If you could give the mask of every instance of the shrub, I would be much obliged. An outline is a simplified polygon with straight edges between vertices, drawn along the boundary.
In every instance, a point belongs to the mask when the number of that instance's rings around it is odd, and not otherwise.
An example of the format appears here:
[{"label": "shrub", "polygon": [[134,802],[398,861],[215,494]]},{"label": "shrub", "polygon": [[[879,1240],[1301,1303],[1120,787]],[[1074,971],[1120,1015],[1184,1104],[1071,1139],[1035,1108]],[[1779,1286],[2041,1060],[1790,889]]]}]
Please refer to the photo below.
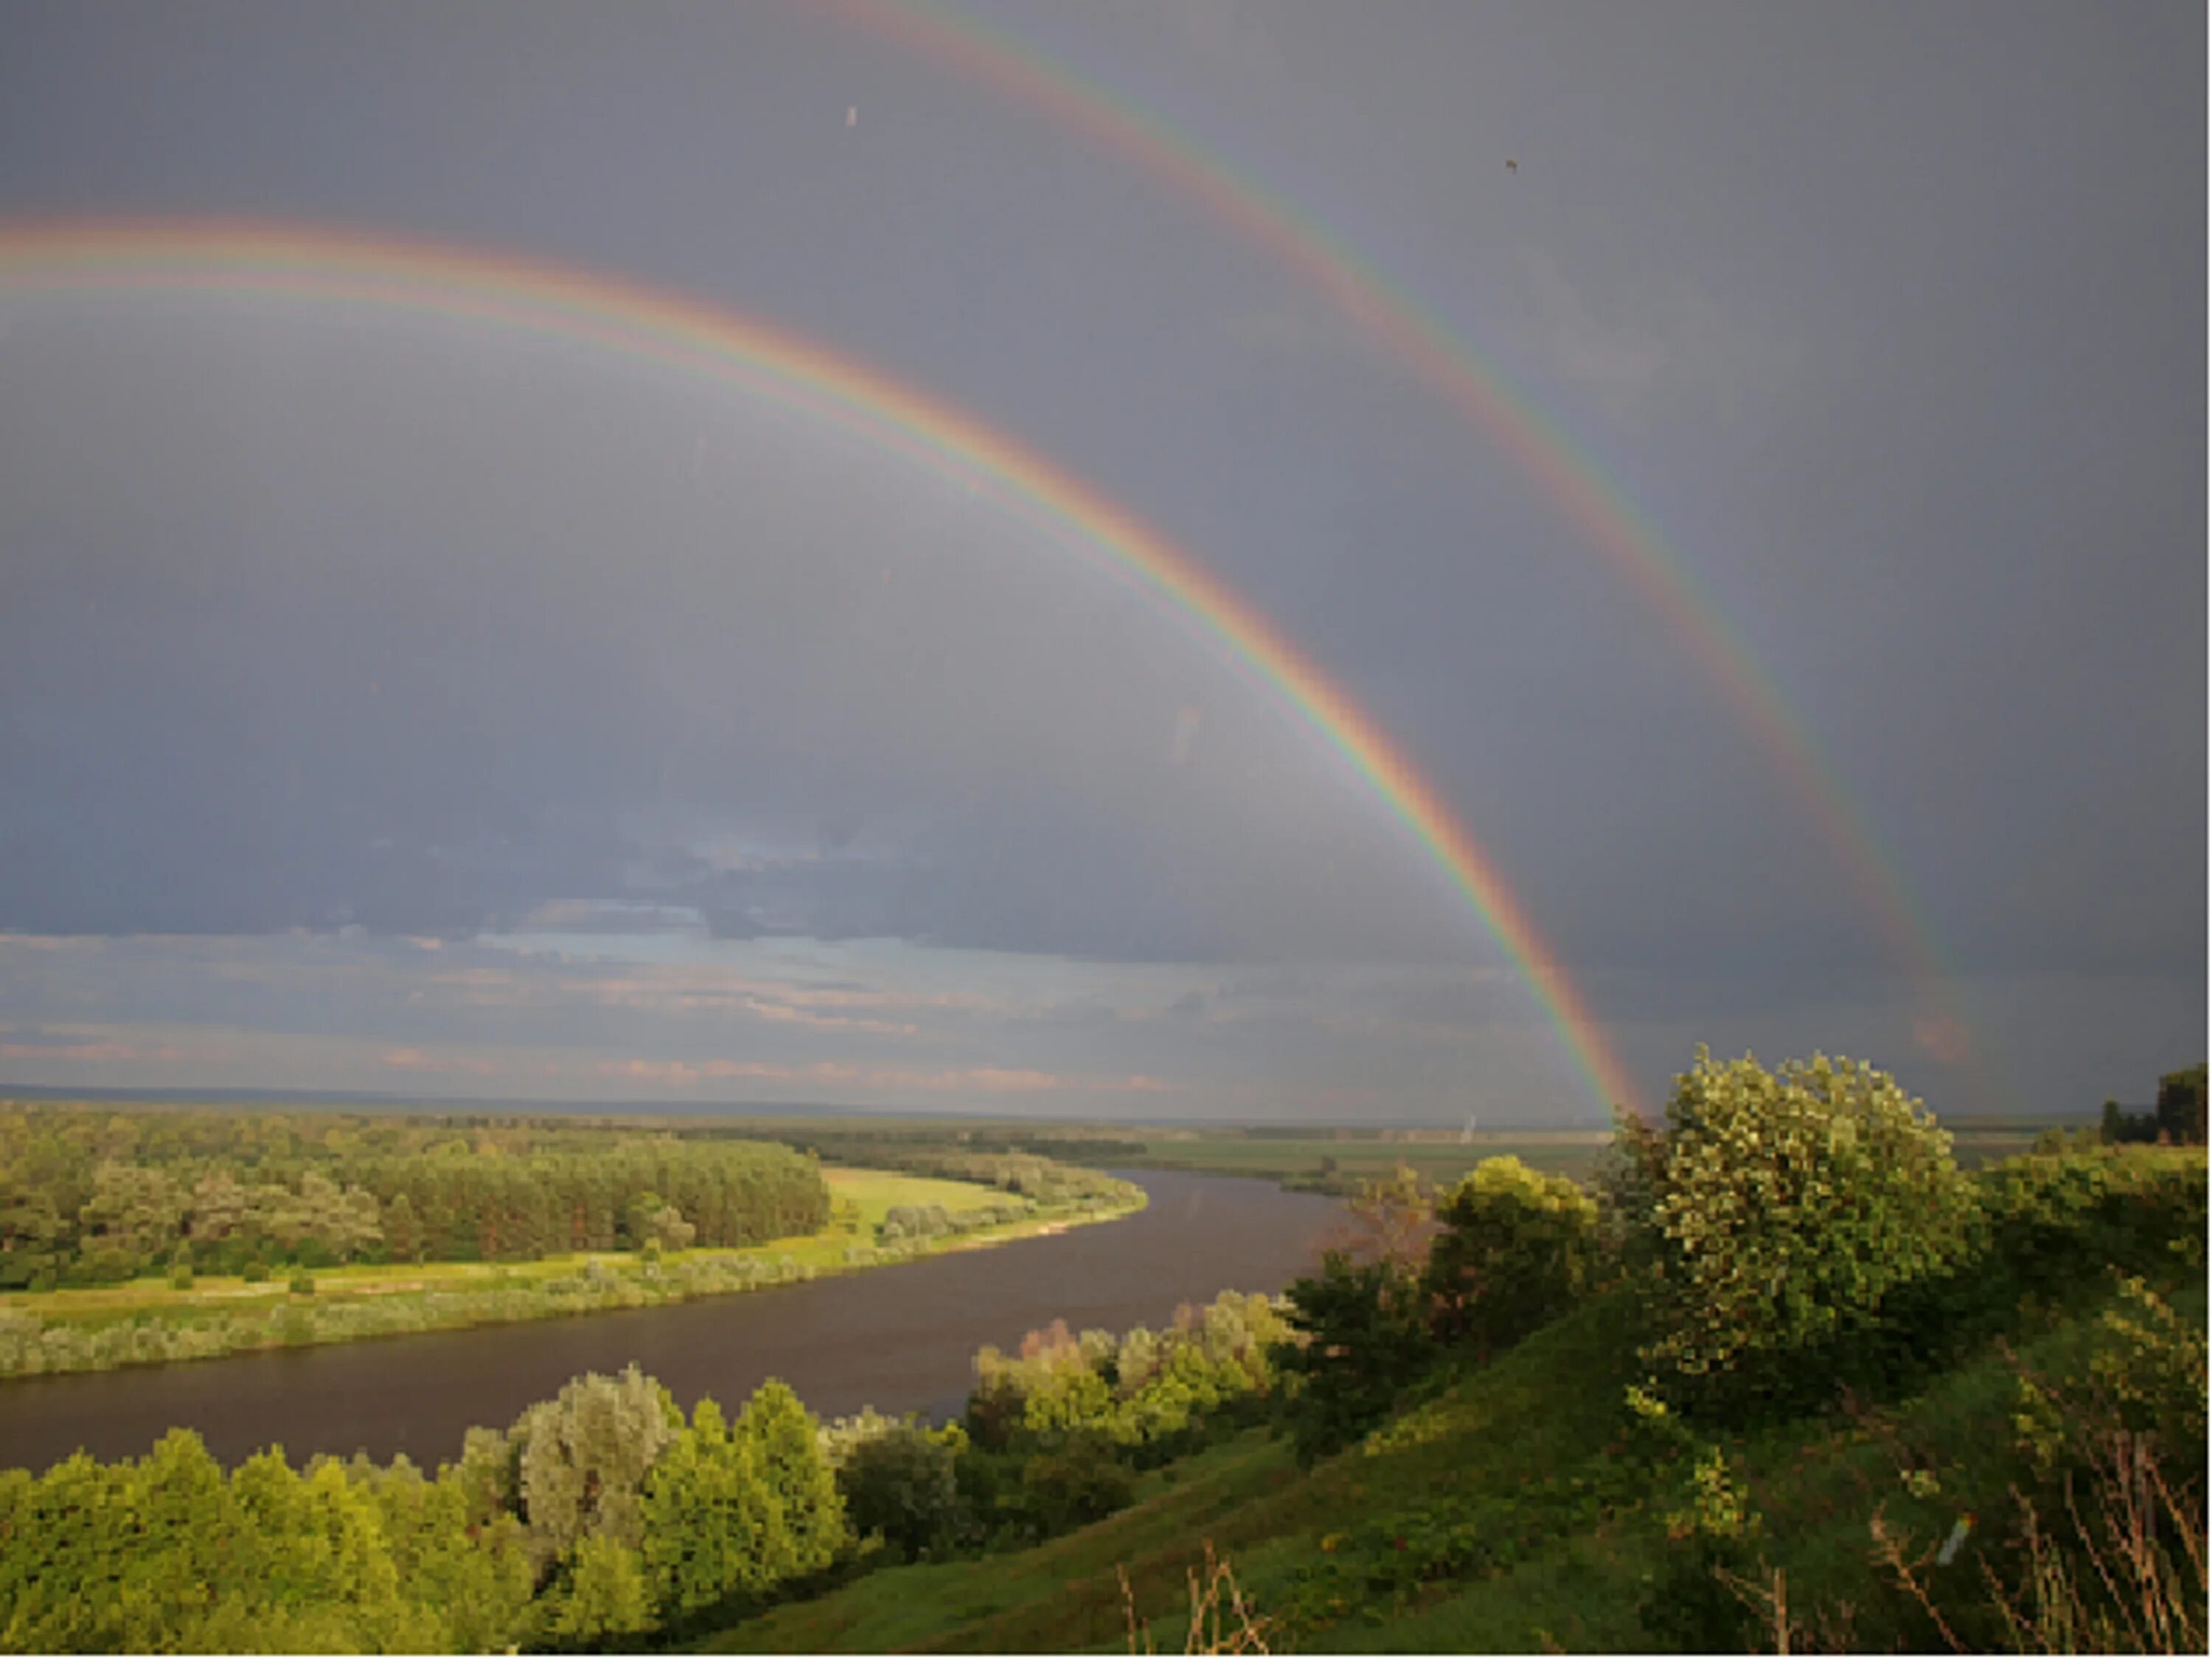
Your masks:
[{"label": "shrub", "polygon": [[1272,1351],[1274,1367],[1295,1381],[1284,1411],[1297,1457],[1304,1465],[1352,1443],[1388,1414],[1398,1395],[1430,1362],[1435,1352],[1413,1276],[1387,1260],[1356,1265],[1342,1252],[1327,1252],[1320,1278],[1297,1279],[1288,1291],[1288,1322],[1300,1337]]},{"label": "shrub", "polygon": [[1573,1180],[1541,1175],[1512,1156],[1486,1159],[1439,1200],[1436,1213],[1444,1230],[1432,1243],[1425,1281],[1431,1329],[1442,1340],[1470,1340],[1485,1354],[1510,1346],[1569,1310],[1589,1282],[1597,1248],[1599,1213],[1596,1203]]},{"label": "shrub", "polygon": [[960,1431],[933,1432],[910,1423],[896,1423],[852,1446],[836,1472],[851,1528],[860,1537],[879,1533],[887,1543],[910,1556],[923,1554],[956,1539],[963,1529],[963,1513],[956,1473]]},{"label": "shrub", "polygon": [[2114,1265],[2127,1273],[2158,1276],[2185,1269],[2201,1273],[2207,1215],[2205,1165],[2202,1152],[2115,1147],[2014,1158],[1984,1172],[1978,1183],[1990,1255],[2020,1289],[2046,1294]]},{"label": "shrub", "polygon": [[1046,1534],[1057,1534],[1101,1519],[1129,1504],[1133,1494],[1134,1475],[1120,1459],[1115,1443],[1102,1434],[1086,1430],[1071,1433],[1053,1448],[1032,1454],[1022,1466],[1023,1504],[1036,1527]]},{"label": "shrub", "polygon": [[267,1281],[270,1276],[270,1270],[267,1261],[257,1255],[247,1260],[241,1271],[243,1279],[249,1283],[260,1283]]},{"label": "shrub", "polygon": [[1886,1074],[1850,1060],[1790,1062],[1771,1074],[1750,1058],[1717,1064],[1700,1048],[1692,1071],[1680,1078],[1656,1152],[1650,1224],[1660,1282],[1657,1340],[1644,1351],[1680,1395],[1695,1396],[1766,1395],[1775,1402],[1832,1382],[1820,1361],[1875,1322],[1885,1296],[1939,1274],[1962,1255],[1972,1209],[1972,1188],[1951,1159],[1949,1136]]},{"label": "shrub", "polygon": [[295,1270],[290,1277],[288,1288],[292,1294],[302,1296],[312,1296],[315,1293],[316,1285],[313,1273],[303,1267]]}]

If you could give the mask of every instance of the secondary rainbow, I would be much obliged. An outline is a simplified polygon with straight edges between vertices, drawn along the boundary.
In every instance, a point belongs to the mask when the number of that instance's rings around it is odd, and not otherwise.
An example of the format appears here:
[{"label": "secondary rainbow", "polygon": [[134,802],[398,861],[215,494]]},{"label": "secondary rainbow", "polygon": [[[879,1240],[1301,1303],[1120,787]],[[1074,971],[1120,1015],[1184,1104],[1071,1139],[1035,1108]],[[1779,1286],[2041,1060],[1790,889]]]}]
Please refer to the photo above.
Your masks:
[{"label": "secondary rainbow", "polygon": [[[1965,1032],[1948,990],[1955,977],[1904,875],[1820,754],[1810,732],[1702,580],[1650,520],[1531,399],[1437,316],[1314,221],[1158,114],[1090,80],[1000,27],[985,25],[933,0],[817,0],[847,23],[977,82],[1109,149],[1198,203],[1209,216],[1297,272],[1520,467],[1636,589],[1692,653],[1796,794],[1820,838],[1850,876],[1928,1005]],[[1996,1087],[1981,1060],[1984,1091]]]},{"label": "secondary rainbow", "polygon": [[691,374],[714,377],[844,428],[980,487],[1200,629],[1267,684],[1364,777],[1461,890],[1522,972],[1601,1105],[1636,1105],[1638,1095],[1581,997],[1489,856],[1410,762],[1368,716],[1249,605],[1188,556],[1085,483],[957,410],[809,340],[696,301],[627,281],[463,247],[240,221],[70,220],[0,223],[0,295],[15,291],[258,294],[434,314],[579,343]]}]

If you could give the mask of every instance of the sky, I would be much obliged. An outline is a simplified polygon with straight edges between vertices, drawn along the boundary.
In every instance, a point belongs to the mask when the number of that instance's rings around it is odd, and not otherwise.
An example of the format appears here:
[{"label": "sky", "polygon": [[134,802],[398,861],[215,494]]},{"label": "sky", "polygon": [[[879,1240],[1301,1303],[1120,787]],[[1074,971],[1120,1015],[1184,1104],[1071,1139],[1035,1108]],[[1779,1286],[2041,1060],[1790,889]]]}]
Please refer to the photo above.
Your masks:
[{"label": "sky", "polygon": [[[1696,1052],[1869,1059],[1942,1114],[2069,1112],[2138,1101],[2207,1049],[2205,18],[2197,8],[2142,3],[1130,0],[299,6],[56,0],[0,16],[0,1088],[177,1089],[1494,1126],[1602,1122],[1615,1079],[1650,1109]],[[11,263],[9,234],[84,219],[442,245],[731,314],[946,410],[1085,489],[1237,599],[1389,744],[1511,910],[1486,902],[1235,629],[1176,607],[988,468],[960,467],[768,386],[467,312]]]}]

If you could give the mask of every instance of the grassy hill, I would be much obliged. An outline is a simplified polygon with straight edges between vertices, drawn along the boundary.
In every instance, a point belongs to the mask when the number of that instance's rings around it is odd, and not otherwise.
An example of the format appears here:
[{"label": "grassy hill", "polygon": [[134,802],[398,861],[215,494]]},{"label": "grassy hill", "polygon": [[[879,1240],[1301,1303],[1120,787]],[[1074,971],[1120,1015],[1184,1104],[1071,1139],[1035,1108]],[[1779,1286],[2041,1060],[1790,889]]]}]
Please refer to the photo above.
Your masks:
[{"label": "grassy hill", "polygon": [[[1273,1629],[1273,1648],[1304,1651],[1636,1651],[1656,1645],[1642,1610],[1693,1547],[1675,1513],[1688,1504],[1686,1459],[1640,1448],[1621,1398],[1634,1375],[1618,1334],[1634,1312],[1614,1297],[1586,1307],[1393,1420],[1358,1447],[1301,1474],[1285,1443],[1258,1430],[1148,1476],[1136,1505],[1082,1530],[1015,1555],[881,1570],[821,1599],[785,1606],[698,1645],[711,1652],[1127,1650],[1130,1633],[1118,1570],[1126,1571],[1146,1639],[1160,1651],[1182,1650],[1189,1621],[1188,1575],[1209,1543],[1232,1563],[1239,1589]],[[1935,1621],[1876,1560],[1870,1524],[1879,1515],[1912,1559],[1935,1547],[1964,1513],[2002,1519],[2027,1469],[2015,1443],[2019,1373],[2075,1370],[2116,1298],[2100,1290],[2005,1354],[1996,1348],[1893,1406],[1714,1438],[1759,1524],[1741,1577],[1765,1586],[1781,1571],[1797,1647],[1943,1650]],[[1978,1540],[1936,1575],[1983,1602],[1983,1564],[2008,1577],[2012,1565]],[[2203,1329],[2202,1287],[2186,1312]],[[2001,1619],[1971,1625],[2002,1639]]]},{"label": "grassy hill", "polygon": [[[1132,1506],[1079,1530],[1012,1554],[877,1570],[817,1599],[777,1607],[698,1644],[703,1651],[1183,1651],[1192,1617],[1191,1575],[1218,1551],[1273,1651],[1771,1650],[1782,1636],[1797,1650],[2046,1650],[2071,1644],[2185,1651],[2205,1633],[2202,1474],[2174,1446],[2203,1450],[2205,1285],[2184,1244],[2158,1301],[2090,1259],[2044,1294],[2026,1295],[1952,1364],[1884,1399],[1838,1401],[1812,1414],[1732,1426],[1643,1417],[1628,1406],[1644,1312],[1636,1289],[1618,1288],[1591,1300],[1485,1365],[1461,1355],[1435,1370],[1388,1420],[1348,1449],[1301,1471],[1286,1441],[1258,1429],[1143,1476]],[[2122,1154],[2127,1164],[2203,1184],[2203,1154],[2194,1150]],[[2166,1461],[2126,1470],[2139,1504],[2112,1504],[2112,1459],[2164,1446]],[[2123,1535],[2136,1523],[2164,1540],[2172,1583]],[[1938,1553],[1963,1520],[1965,1541],[1939,1565]],[[2118,1593],[2104,1597],[2087,1580],[2108,1572]]]}]

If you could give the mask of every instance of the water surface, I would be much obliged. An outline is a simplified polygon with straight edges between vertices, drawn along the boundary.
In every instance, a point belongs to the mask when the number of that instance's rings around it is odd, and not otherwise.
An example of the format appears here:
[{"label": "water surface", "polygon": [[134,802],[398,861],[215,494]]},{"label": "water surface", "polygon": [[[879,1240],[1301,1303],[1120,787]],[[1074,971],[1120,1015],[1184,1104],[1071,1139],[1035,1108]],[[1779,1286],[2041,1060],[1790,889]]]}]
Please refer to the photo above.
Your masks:
[{"label": "water surface", "polygon": [[1118,1172],[1146,1188],[1150,1207],[1133,1217],[1044,1237],[800,1284],[663,1307],[256,1353],[178,1364],[0,1382],[0,1467],[44,1468],[81,1447],[104,1459],[141,1455],[173,1425],[193,1427],[225,1463],[276,1442],[298,1462],[319,1450],[386,1459],[402,1450],[425,1466],[455,1456],[468,1425],[502,1426],[583,1371],[614,1372],[634,1360],[687,1406],[708,1394],[733,1410],[767,1377],[781,1377],[820,1415],[844,1415],[869,1404],[886,1412],[951,1415],[963,1406],[979,1346],[1015,1347],[1025,1333],[1063,1316],[1074,1329],[1164,1323],[1181,1302],[1209,1300],[1222,1289],[1274,1291],[1315,1265],[1321,1241],[1342,1213],[1337,1202],[1251,1180],[1159,1171]]}]

